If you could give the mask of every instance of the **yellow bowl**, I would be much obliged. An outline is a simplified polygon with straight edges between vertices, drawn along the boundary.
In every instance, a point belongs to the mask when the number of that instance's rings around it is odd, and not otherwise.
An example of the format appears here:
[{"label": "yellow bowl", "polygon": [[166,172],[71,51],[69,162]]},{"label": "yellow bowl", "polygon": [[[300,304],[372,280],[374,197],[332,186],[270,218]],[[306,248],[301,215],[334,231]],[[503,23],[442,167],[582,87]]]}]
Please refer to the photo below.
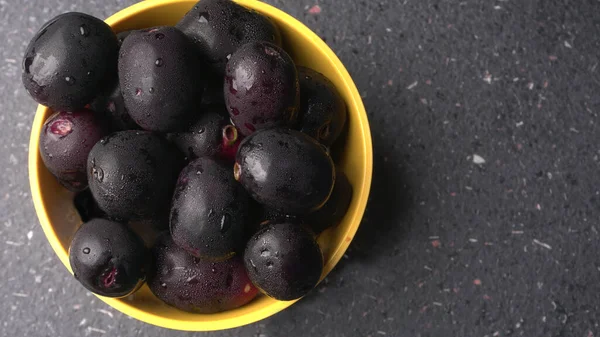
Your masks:
[{"label": "yellow bowl", "polygon": [[[348,106],[348,130],[343,153],[337,163],[347,175],[354,189],[354,194],[349,210],[340,225],[323,233],[318,239],[326,259],[322,279],[331,271],[341,258],[355,235],[366,207],[372,176],[372,149],[371,136],[366,113],[360,95],[345,67],[327,45],[315,34],[301,23],[289,15],[269,5],[253,0],[236,0],[239,4],[257,11],[271,18],[280,27],[285,48],[297,63],[314,69],[324,74],[335,84]],[[161,302],[145,286],[129,298],[119,299],[100,297],[102,301],[125,314],[145,322],[166,328],[191,331],[206,331],[227,329],[252,323],[270,316],[290,306],[294,301],[284,302],[261,296],[241,308],[211,315],[193,314],[180,311]],[[63,264],[72,272],[69,265],[67,250],[72,237],[82,221],[73,205],[73,194],[60,186],[43,165],[38,148],[40,133],[44,122],[51,112],[47,107],[39,105],[32,127],[29,150],[29,173],[32,196],[39,220],[49,242]],[[162,25],[173,25],[196,4],[196,0],[153,0],[139,3],[123,10],[105,20],[116,32]]]}]

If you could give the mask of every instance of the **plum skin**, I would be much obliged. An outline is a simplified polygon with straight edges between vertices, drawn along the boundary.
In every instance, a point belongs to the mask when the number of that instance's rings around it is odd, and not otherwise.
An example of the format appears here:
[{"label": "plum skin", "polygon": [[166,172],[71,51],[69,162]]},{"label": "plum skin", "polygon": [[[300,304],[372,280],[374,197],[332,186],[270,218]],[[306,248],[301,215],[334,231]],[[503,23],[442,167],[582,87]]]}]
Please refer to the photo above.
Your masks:
[{"label": "plum skin", "polygon": [[131,219],[141,219],[160,216],[168,212],[171,198],[179,171],[183,165],[183,158],[177,149],[169,143],[152,132],[130,130],[114,133],[104,138],[93,147],[88,156],[87,167],[88,180],[91,191],[100,208],[110,217],[124,220]]},{"label": "plum skin", "polygon": [[205,314],[215,313],[230,310],[244,305],[252,300],[258,293],[257,288],[253,285],[248,276],[241,258],[236,257],[220,262],[213,262],[196,258],[189,254],[174,243],[171,237],[167,234],[160,237],[156,244],[152,249],[153,264],[148,275],[148,286],[155,296],[169,305],[184,311]]},{"label": "plum skin", "polygon": [[292,59],[283,49],[271,43],[262,41],[246,44],[239,48],[231,57],[227,64],[224,87],[225,102],[232,122],[245,137],[258,130],[278,126],[293,126],[296,121],[300,97],[298,76],[296,68]]},{"label": "plum skin", "polygon": [[236,182],[231,172],[230,166],[208,157],[202,157],[192,162],[181,171],[172,201],[170,221],[170,230],[175,242],[194,256],[214,260],[222,260],[230,257],[243,245],[244,229],[247,216],[249,198],[243,187]]},{"label": "plum skin", "polygon": [[56,111],[72,111],[83,108],[87,104],[91,102],[94,97],[116,74],[118,47],[117,37],[110,27],[100,19],[81,13],[72,12],[59,15],[46,23],[37,33],[28,45],[24,55],[22,79],[25,88],[38,103],[45,105]]},{"label": "plum skin", "polygon": [[141,239],[126,226],[122,224],[104,219],[97,218],[84,223],[75,234],[70,244],[69,251],[69,259],[71,267],[77,280],[87,289],[101,296],[114,297],[122,297],[127,296],[139,289],[145,280],[145,276],[148,260],[148,253]]},{"label": "plum skin", "polygon": [[205,61],[215,76],[222,79],[228,59],[239,47],[247,43],[257,41],[267,41],[281,46],[281,37],[277,26],[272,23],[270,19],[255,11],[248,9],[229,0],[201,0],[175,25],[190,37],[199,51],[204,57]]},{"label": "plum skin", "polygon": [[197,115],[197,108],[201,102],[204,89],[206,76],[199,56],[188,37],[175,27],[155,27],[150,29],[134,31],[123,41],[119,55],[118,64],[119,80],[124,101],[128,111],[133,120],[145,130],[161,132],[170,132],[183,130]]},{"label": "plum skin", "polygon": [[234,174],[236,178],[246,189],[254,199],[266,206],[287,214],[305,214],[321,208],[328,200],[334,187],[335,177],[335,168],[332,159],[322,146],[317,141],[305,134],[298,131],[284,128],[273,128],[254,133],[242,141],[238,150],[234,167]]},{"label": "plum skin", "polygon": [[300,86],[300,105],[298,126],[299,130],[314,138],[326,146],[331,146],[341,134],[346,122],[347,116],[347,110],[346,105],[333,83],[326,77],[322,74],[312,69],[304,67],[297,67]]},{"label": "plum skin", "polygon": [[263,226],[248,242],[244,255],[244,261],[248,274],[254,285],[267,295],[278,300],[288,301],[297,299],[305,295],[317,285],[323,270],[323,258],[322,253],[312,233],[297,224],[285,223],[272,223]]},{"label": "plum skin", "polygon": [[84,190],[89,185],[86,172],[88,155],[94,145],[108,133],[106,125],[92,111],[83,109],[72,112],[58,112],[49,117],[42,128],[39,143],[39,150],[43,161],[48,170],[54,175],[63,186],[72,191],[76,192]]}]

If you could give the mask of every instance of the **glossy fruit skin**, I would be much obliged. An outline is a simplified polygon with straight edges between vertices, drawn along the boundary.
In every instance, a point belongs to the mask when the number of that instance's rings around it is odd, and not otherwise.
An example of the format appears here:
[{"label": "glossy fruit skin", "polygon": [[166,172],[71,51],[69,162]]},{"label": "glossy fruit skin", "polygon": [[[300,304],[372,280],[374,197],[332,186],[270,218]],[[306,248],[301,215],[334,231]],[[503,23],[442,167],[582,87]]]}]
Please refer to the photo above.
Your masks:
[{"label": "glossy fruit skin", "polygon": [[37,102],[51,108],[56,111],[74,111],[82,108],[89,103],[111,78],[116,76],[117,56],[118,52],[117,37],[108,25],[100,20],[87,14],[72,12],[57,16],[44,25],[36,34],[27,47],[23,61],[22,81],[26,89]]},{"label": "glossy fruit skin", "polygon": [[77,280],[87,289],[101,296],[114,297],[125,297],[136,291],[144,283],[149,255],[141,239],[126,226],[122,224],[104,219],[97,218],[84,223],[75,234],[69,248],[69,258],[71,267]]},{"label": "glossy fruit skin", "polygon": [[179,30],[173,27],[158,27],[132,32],[123,42],[119,55],[119,77],[121,89],[126,106],[132,119],[145,130],[164,132],[183,130],[197,115],[197,106],[201,103],[205,79],[199,57],[188,37]]},{"label": "glossy fruit skin", "polygon": [[224,87],[225,102],[232,121],[243,135],[247,136],[260,129],[278,126],[293,126],[296,120],[299,103],[299,88],[298,75],[293,60],[283,49],[271,43],[265,42],[254,42],[242,46],[233,54],[227,64]]},{"label": "glossy fruit skin", "polygon": [[181,171],[173,197],[170,220],[170,228],[173,239],[181,247],[194,256],[214,260],[220,260],[228,258],[234,255],[236,250],[243,245],[245,222],[248,210],[248,195],[241,185],[236,182],[231,171],[231,166],[207,157],[202,157],[192,162]]},{"label": "glossy fruit skin", "polygon": [[92,111],[83,109],[72,112],[58,112],[49,117],[42,128],[39,146],[41,156],[44,163],[48,169],[64,187],[75,192],[84,190],[88,185],[86,172],[87,158],[90,151],[97,142],[108,133],[106,126]]},{"label": "glossy fruit skin", "polygon": [[322,253],[312,233],[297,224],[285,223],[266,224],[249,240],[244,255],[244,261],[248,274],[254,285],[267,295],[279,300],[288,301],[297,299],[305,295],[316,286],[322,273],[323,267],[323,258]]},{"label": "glossy fruit skin", "polygon": [[88,157],[87,170],[90,189],[100,208],[110,217],[120,219],[141,219],[158,216],[169,211],[170,202],[179,171],[183,165],[182,156],[177,149],[165,140],[150,132],[129,130],[114,133],[104,138],[93,147]]},{"label": "glossy fruit skin", "polygon": [[172,142],[191,160],[204,156],[211,157],[217,155],[221,150],[223,137],[222,133],[224,128],[229,122],[222,112],[225,108],[221,106],[206,106],[201,108],[203,111],[199,114],[200,118],[185,131],[168,134],[167,139]]},{"label": "glossy fruit skin", "polygon": [[95,98],[90,105],[92,110],[98,113],[102,117],[108,120],[111,131],[116,132],[116,131],[135,130],[140,129],[140,128],[131,117],[125,105],[118,79],[116,80],[111,85],[106,87],[106,89]]},{"label": "glossy fruit skin", "polygon": [[176,26],[192,39],[194,43],[215,75],[222,78],[225,71],[225,66],[230,56],[241,46],[247,43],[257,41],[266,41],[281,45],[281,38],[277,27],[266,17],[255,11],[241,6],[230,0],[201,0],[181,20]]},{"label": "glossy fruit skin", "polygon": [[148,276],[148,285],[153,293],[160,299],[166,303],[181,310],[189,312],[207,314],[230,310],[244,305],[252,300],[257,295],[258,291],[252,284],[248,276],[241,258],[236,257],[220,262],[212,262],[195,258],[175,244],[169,235],[163,235],[152,250],[154,264]]},{"label": "glossy fruit skin", "polygon": [[321,144],[310,137],[298,131],[282,128],[273,128],[254,133],[241,143],[236,157],[236,178],[246,189],[254,199],[266,206],[287,214],[304,214],[318,209],[328,200],[333,189],[335,178],[335,168],[332,160]]},{"label": "glossy fruit skin", "polygon": [[306,67],[297,67],[300,86],[300,107],[298,119],[298,129],[303,132],[314,138],[326,146],[331,146],[340,135],[345,125],[347,117],[347,110],[346,105],[333,83],[321,73]]}]

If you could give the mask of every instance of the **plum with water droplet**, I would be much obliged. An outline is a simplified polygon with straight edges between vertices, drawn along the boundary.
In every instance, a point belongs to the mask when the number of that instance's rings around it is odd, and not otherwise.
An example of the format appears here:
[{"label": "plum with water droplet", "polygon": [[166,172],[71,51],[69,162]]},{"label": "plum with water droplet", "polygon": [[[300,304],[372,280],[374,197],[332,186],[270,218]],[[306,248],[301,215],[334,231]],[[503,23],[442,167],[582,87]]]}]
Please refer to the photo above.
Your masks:
[{"label": "plum with water droplet", "polygon": [[200,118],[185,131],[168,134],[167,139],[176,144],[181,151],[191,160],[205,156],[209,157],[218,156],[229,161],[233,162],[237,148],[241,140],[235,127],[229,124],[228,120],[222,112],[226,108],[220,106],[204,106],[200,108],[204,110],[201,114]]},{"label": "plum with water droplet", "polygon": [[198,112],[197,106],[201,103],[206,78],[202,63],[192,43],[186,35],[176,28],[172,27],[157,27],[149,29],[134,31],[124,40],[119,55],[118,67],[121,90],[125,103],[130,115],[136,123],[146,130],[164,132],[168,132],[184,130],[197,116]]},{"label": "plum with water droplet", "polygon": [[211,158],[203,157],[192,162],[181,171],[173,197],[170,220],[170,228],[174,241],[181,247],[193,255],[199,257],[216,260],[231,257],[243,244],[245,222],[248,210],[248,195],[241,185],[235,181],[230,166]]},{"label": "plum with water droplet", "polygon": [[125,297],[139,289],[145,280],[146,271],[148,266],[148,253],[141,239],[125,225],[105,219],[96,218],[84,223],[76,232],[70,244],[69,251],[69,259],[71,267],[77,280],[87,289],[101,296],[114,297]]},{"label": "plum with water droplet", "polygon": [[218,262],[213,262],[196,258],[175,244],[169,235],[163,235],[153,248],[152,253],[154,264],[148,274],[148,285],[151,291],[160,299],[169,305],[188,312],[207,314],[225,311],[240,307],[248,303],[257,295],[258,291],[249,279],[241,257],[236,257]]},{"label": "plum with water droplet", "polygon": [[191,38],[214,74],[222,78],[225,71],[225,66],[230,56],[241,46],[247,43],[257,41],[266,41],[281,45],[281,38],[278,29],[268,18],[257,12],[241,6],[230,0],[202,0],[187,13],[176,26]]},{"label": "plum with water droplet", "polygon": [[298,129],[303,132],[314,138],[326,146],[331,146],[340,135],[345,125],[347,117],[347,112],[346,105],[333,83],[321,73],[306,67],[298,67],[298,72],[300,87],[300,107],[298,119]]},{"label": "plum with water droplet", "polygon": [[114,133],[98,142],[89,153],[87,164],[87,172],[90,189],[99,206],[108,216],[119,219],[141,219],[159,216],[169,211],[170,202],[179,171],[183,165],[183,159],[181,153],[172,145],[152,132],[131,130]]},{"label": "plum with water droplet", "polygon": [[332,160],[321,144],[307,135],[298,131],[284,128],[273,128],[257,132],[244,139],[239,147],[234,168],[234,176],[246,189],[254,199],[266,206],[287,214],[303,214],[320,209],[329,198],[333,188],[335,179],[335,168]]},{"label": "plum with water droplet", "polygon": [[254,285],[267,295],[278,300],[288,301],[297,299],[305,295],[316,286],[322,273],[323,267],[323,256],[313,234],[303,227],[296,224],[286,223],[272,223],[264,226],[249,240],[244,255],[244,261],[248,274]]},{"label": "plum with water droplet", "polygon": [[29,44],[24,54],[22,79],[24,86],[31,96],[39,103],[47,106],[56,111],[72,111],[84,108],[116,75],[118,48],[117,37],[110,27],[100,19],[81,13],[72,12],[57,16],[45,24],[36,34]]},{"label": "plum with water droplet", "polygon": [[93,111],[83,109],[72,112],[58,112],[48,118],[42,128],[39,143],[39,150],[43,161],[48,170],[54,175],[63,186],[72,191],[81,191],[88,187],[86,171],[87,156],[92,148],[108,131],[105,124]]},{"label": "plum with water droplet", "polygon": [[227,64],[224,87],[225,102],[232,121],[242,134],[246,136],[251,134],[257,130],[277,126],[293,126],[296,120],[299,103],[299,84],[297,71],[292,59],[283,49],[269,42],[255,42],[244,45],[235,52]]}]

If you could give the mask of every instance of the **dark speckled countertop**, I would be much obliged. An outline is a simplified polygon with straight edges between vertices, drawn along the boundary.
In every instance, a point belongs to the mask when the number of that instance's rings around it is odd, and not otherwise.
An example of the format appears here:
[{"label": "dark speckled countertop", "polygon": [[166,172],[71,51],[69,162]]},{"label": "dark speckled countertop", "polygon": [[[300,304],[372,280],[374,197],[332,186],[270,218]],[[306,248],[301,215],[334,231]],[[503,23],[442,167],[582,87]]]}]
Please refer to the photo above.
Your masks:
[{"label": "dark speckled countertop", "polygon": [[20,84],[20,61],[24,48],[35,31],[47,20],[60,13],[73,10],[104,17],[134,2],[130,0],[83,1],[37,0],[0,0],[0,91],[2,106],[0,117],[0,266],[0,336],[238,336],[249,337],[306,336],[414,337],[437,336],[487,337],[498,336],[600,336],[600,159],[600,66],[600,2],[593,0],[493,0],[477,1],[393,0],[269,0],[307,24],[333,48],[353,75],[367,108],[373,133],[375,170],[370,205],[358,235],[343,260],[315,292],[286,311],[253,325],[228,331],[202,334],[182,333],[153,327],[126,317],[93,298],[65,271],[46,241],[33,210],[26,172],[27,144],[35,106]]}]

